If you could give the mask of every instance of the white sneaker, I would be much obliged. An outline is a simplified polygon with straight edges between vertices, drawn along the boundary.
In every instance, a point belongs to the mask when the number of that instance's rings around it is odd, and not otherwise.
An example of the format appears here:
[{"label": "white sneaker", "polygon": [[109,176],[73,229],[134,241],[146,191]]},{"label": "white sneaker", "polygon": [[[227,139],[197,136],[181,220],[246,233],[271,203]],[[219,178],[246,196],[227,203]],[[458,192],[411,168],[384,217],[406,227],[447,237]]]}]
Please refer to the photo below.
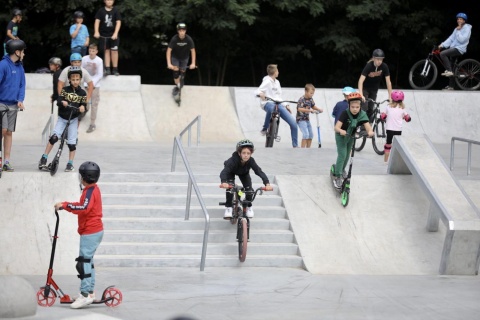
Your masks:
[{"label": "white sneaker", "polygon": [[336,179],[335,177],[334,184],[335,188],[340,189],[341,189],[343,182],[341,177],[337,177]]},{"label": "white sneaker", "polygon": [[91,298],[93,302],[96,298],[95,293],[94,291],[93,293],[89,294],[89,298]]},{"label": "white sneaker", "polygon": [[232,218],[232,214],[233,210],[232,207],[226,207],[224,215],[224,219],[228,219]]},{"label": "white sneaker", "polygon": [[452,71],[447,70],[441,74],[442,76],[451,77],[454,75]]},{"label": "white sneaker", "polygon": [[247,210],[246,214],[248,218],[253,218],[254,216],[254,212],[252,208],[253,207],[248,207]]},{"label": "white sneaker", "polygon": [[86,306],[91,304],[92,303],[94,299],[89,295],[86,297],[84,297],[81,293],[78,298],[71,304],[71,308],[76,309],[78,309]]}]

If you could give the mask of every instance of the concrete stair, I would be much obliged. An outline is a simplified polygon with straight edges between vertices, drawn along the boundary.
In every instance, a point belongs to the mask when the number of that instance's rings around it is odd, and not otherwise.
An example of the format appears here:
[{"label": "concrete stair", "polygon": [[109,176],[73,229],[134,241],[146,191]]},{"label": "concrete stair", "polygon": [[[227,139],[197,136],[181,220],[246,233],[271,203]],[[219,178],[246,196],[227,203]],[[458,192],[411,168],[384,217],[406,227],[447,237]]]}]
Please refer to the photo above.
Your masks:
[{"label": "concrete stair", "polygon": [[[102,191],[105,233],[103,241],[96,253],[95,264],[104,267],[199,267],[200,263],[205,222],[203,212],[193,190],[189,220],[184,220],[188,177],[186,173],[104,173],[99,184]],[[223,219],[224,207],[217,205],[225,200],[224,191],[219,188],[218,175],[202,174],[195,176],[210,217],[210,228],[205,267],[230,267],[239,265],[253,267],[286,267],[303,268],[303,263],[278,189],[274,184],[274,191],[258,195],[254,203],[255,218],[251,220],[250,237],[246,262],[242,263],[238,262],[238,245],[236,241],[236,226]],[[260,182],[253,177],[255,187],[261,186]],[[269,177],[271,182],[275,177]]]}]

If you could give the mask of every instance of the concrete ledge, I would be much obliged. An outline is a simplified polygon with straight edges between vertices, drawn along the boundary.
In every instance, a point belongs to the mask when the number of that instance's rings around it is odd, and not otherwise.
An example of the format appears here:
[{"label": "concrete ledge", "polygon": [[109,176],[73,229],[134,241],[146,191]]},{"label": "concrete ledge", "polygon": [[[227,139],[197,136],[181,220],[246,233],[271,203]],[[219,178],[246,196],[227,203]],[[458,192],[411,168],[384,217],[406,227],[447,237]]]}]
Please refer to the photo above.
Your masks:
[{"label": "concrete ledge", "polygon": [[441,218],[447,229],[439,270],[440,274],[461,275],[477,275],[480,261],[480,215],[478,209],[460,185],[455,179],[444,162],[436,152],[431,142],[426,135],[416,135],[406,139],[400,136],[395,137],[388,167],[388,173],[395,174],[413,174],[422,189],[430,201],[430,206],[427,223],[427,231],[434,232],[438,230],[438,225]]},{"label": "concrete ledge", "polygon": [[36,314],[37,307],[36,296],[36,292],[26,280],[17,276],[0,276],[0,318],[16,318],[32,316]]},{"label": "concrete ledge", "polygon": [[[110,76],[104,77],[101,82],[101,87],[102,91],[109,91],[126,92],[140,91],[141,83],[141,77],[137,75],[132,76]],[[26,73],[26,90],[47,90],[52,91],[53,79],[51,74],[46,74]]]}]

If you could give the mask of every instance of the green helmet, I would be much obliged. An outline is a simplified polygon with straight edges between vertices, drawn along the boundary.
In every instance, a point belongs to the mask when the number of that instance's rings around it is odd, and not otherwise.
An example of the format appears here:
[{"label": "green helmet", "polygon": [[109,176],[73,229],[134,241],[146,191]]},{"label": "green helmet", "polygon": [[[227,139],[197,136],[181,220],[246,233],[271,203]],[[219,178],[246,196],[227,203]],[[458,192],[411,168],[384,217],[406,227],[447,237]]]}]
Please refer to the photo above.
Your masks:
[{"label": "green helmet", "polygon": [[254,145],[253,142],[248,139],[244,139],[240,141],[239,141],[236,146],[237,152],[241,151],[244,147],[248,147],[254,149]]}]

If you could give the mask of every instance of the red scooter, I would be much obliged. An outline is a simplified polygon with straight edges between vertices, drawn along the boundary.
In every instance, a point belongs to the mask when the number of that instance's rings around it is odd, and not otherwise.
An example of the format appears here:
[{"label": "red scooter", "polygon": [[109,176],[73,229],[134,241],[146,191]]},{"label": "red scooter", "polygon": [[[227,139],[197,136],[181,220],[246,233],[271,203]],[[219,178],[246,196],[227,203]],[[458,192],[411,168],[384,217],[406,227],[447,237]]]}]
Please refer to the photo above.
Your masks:
[{"label": "red scooter", "polygon": [[[55,231],[53,238],[52,247],[49,270],[48,271],[46,285],[37,292],[37,302],[39,306],[46,307],[51,307],[55,302],[57,296],[60,296],[60,304],[70,304],[75,301],[68,295],[63,292],[53,279],[53,266],[56,244],[58,238],[59,216],[57,211],[55,209],[56,221]],[[122,294],[120,290],[113,285],[108,287],[104,290],[100,300],[94,300],[91,304],[104,304],[110,307],[115,307],[121,304],[122,300]]]}]

